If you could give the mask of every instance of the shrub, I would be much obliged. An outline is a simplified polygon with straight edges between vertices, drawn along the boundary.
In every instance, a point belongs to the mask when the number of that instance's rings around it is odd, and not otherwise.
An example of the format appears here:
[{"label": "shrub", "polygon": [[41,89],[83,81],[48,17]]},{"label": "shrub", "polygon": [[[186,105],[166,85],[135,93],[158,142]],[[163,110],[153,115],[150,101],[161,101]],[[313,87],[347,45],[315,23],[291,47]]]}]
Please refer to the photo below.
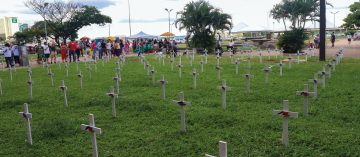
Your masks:
[{"label": "shrub", "polygon": [[285,54],[286,53],[297,53],[298,49],[299,50],[301,51],[304,48],[305,44],[305,40],[309,38],[308,37],[306,33],[305,34],[304,29],[294,28],[290,31],[286,32],[282,35],[279,38],[277,45],[278,47],[283,48]]}]

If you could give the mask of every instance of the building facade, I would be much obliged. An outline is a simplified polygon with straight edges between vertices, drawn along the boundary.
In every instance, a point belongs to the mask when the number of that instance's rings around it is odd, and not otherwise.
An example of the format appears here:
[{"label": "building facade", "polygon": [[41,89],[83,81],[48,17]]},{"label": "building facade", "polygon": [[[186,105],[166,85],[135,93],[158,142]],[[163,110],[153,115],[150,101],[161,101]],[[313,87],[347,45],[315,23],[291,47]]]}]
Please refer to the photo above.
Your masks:
[{"label": "building facade", "polygon": [[4,17],[0,19],[0,38],[2,38],[6,40],[10,40],[8,39],[15,34],[15,33],[19,31],[19,25],[18,18],[16,17]]}]

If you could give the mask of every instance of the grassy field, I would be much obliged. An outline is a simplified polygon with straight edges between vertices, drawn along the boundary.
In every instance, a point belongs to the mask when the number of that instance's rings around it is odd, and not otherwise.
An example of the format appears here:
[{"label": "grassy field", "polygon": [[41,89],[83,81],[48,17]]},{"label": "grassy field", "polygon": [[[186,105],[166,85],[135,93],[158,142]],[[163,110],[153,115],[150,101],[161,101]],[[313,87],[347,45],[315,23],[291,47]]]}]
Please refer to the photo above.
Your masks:
[{"label": "grassy field", "polygon": [[[155,66],[157,80],[161,80],[161,74],[165,74],[168,83],[166,87],[166,100],[161,100],[161,89],[160,84],[153,86],[150,78],[137,58],[128,58],[122,70],[122,81],[120,85],[120,95],[116,102],[118,117],[113,118],[111,112],[111,100],[106,94],[111,86],[116,85],[112,78],[115,74],[115,59],[104,66],[99,61],[97,72],[92,71],[92,80],[87,76],[84,62],[79,65],[84,75],[84,88],[80,89],[79,80],[76,76],[76,64],[70,64],[69,78],[65,76],[64,64],[60,70],[58,65],[51,65],[51,69],[55,74],[55,84],[53,88],[45,70],[41,67],[33,68],[34,94],[34,99],[29,101],[26,69],[18,69],[13,74],[13,81],[9,81],[9,71],[0,72],[0,77],[3,81],[3,94],[0,98],[0,156],[22,157],[27,156],[73,156],[91,156],[92,151],[90,135],[80,129],[80,124],[88,124],[88,113],[94,113],[96,126],[102,128],[103,133],[97,136],[100,156],[138,156],[151,157],[176,156],[180,157],[189,156],[204,156],[205,153],[218,155],[218,141],[222,140],[228,142],[228,156],[232,157],[237,156],[360,156],[360,82],[360,61],[353,59],[346,59],[338,66],[331,79],[327,79],[326,89],[319,88],[318,99],[310,99],[310,117],[303,117],[303,98],[295,95],[297,90],[302,90],[304,85],[317,72],[322,69],[323,63],[312,57],[308,63],[293,64],[291,70],[284,65],[284,77],[279,77],[278,66],[274,67],[269,78],[269,83],[265,85],[263,69],[266,63],[258,63],[257,58],[253,58],[251,73],[256,76],[251,83],[252,93],[248,96],[245,92],[245,79],[240,76],[235,76],[235,65],[230,63],[230,57],[221,58],[222,76],[231,88],[227,95],[228,100],[226,111],[221,106],[221,94],[217,87],[222,83],[217,78],[217,73],[215,69],[216,60],[214,56],[209,56],[209,62],[204,69],[204,73],[200,73],[200,63],[201,56],[196,56],[194,64],[199,73],[197,90],[192,88],[192,76],[188,58],[183,57],[183,78],[180,80],[177,68],[171,71],[169,58],[164,66],[153,56],[145,56],[151,65]],[[299,118],[289,120],[289,147],[284,147],[281,143],[282,118],[272,115],[272,109],[282,109],[282,101],[288,99],[291,111],[299,112]],[[26,136],[24,119],[19,117],[18,112],[22,111],[22,103],[29,103],[29,109],[33,116],[31,122],[34,144],[31,146],[25,143]],[[180,132],[180,122],[179,107],[174,105],[172,100],[178,100],[178,94],[181,90],[185,92],[185,100],[192,102],[190,106],[185,107],[187,128],[188,132],[184,133]],[[64,107],[62,92],[57,88],[63,78],[68,88],[69,107]],[[246,62],[241,62],[239,69],[239,74],[245,74]],[[278,59],[272,58],[271,65],[277,63]]]}]

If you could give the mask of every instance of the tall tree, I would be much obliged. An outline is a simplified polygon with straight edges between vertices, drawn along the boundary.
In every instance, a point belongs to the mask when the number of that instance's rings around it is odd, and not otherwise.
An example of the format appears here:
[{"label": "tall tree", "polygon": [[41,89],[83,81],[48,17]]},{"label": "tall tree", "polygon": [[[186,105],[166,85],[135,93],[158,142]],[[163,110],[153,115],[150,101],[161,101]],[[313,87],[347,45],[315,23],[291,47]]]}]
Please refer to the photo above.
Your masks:
[{"label": "tall tree", "polygon": [[181,30],[185,29],[187,32],[186,38],[188,43],[193,47],[198,48],[206,48],[212,50],[215,46],[215,36],[217,31],[221,31],[226,30],[230,31],[232,27],[231,16],[228,14],[224,13],[219,9],[212,6],[209,2],[202,0],[194,2],[193,1],[185,5],[184,9],[177,14],[181,16],[175,22],[176,27],[177,27]]},{"label": "tall tree", "polygon": [[355,2],[355,3],[349,6],[350,12],[352,12],[348,14],[348,15],[344,20],[345,23],[341,26],[348,29],[359,29],[360,27],[360,2]]},{"label": "tall tree", "polygon": [[[59,44],[60,39],[65,42],[70,38],[77,38],[77,32],[82,28],[89,25],[94,24],[104,25],[107,23],[111,23],[112,21],[110,17],[105,15],[102,15],[99,10],[95,7],[91,6],[85,6],[80,3],[77,3],[73,1],[66,2],[59,0],[57,0],[51,3],[48,3],[44,0],[27,0],[25,3],[26,6],[44,18],[44,20],[51,31],[49,35]],[[39,26],[42,27],[42,25]]]}]

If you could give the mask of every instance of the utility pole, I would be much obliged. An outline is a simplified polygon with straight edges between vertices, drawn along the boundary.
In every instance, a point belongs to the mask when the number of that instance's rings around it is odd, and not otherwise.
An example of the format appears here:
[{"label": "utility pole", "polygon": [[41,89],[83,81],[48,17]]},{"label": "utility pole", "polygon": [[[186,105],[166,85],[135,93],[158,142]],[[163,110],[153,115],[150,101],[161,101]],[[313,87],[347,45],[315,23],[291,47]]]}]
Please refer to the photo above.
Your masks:
[{"label": "utility pole", "polygon": [[131,28],[131,22],[130,9],[130,4],[129,0],[128,1],[128,9],[129,13],[128,11],[129,17],[129,25],[130,37],[132,35]]},{"label": "utility pole", "polygon": [[320,0],[320,43],[319,48],[320,46],[319,53],[319,60],[321,61],[325,61],[326,59],[326,0]]}]

